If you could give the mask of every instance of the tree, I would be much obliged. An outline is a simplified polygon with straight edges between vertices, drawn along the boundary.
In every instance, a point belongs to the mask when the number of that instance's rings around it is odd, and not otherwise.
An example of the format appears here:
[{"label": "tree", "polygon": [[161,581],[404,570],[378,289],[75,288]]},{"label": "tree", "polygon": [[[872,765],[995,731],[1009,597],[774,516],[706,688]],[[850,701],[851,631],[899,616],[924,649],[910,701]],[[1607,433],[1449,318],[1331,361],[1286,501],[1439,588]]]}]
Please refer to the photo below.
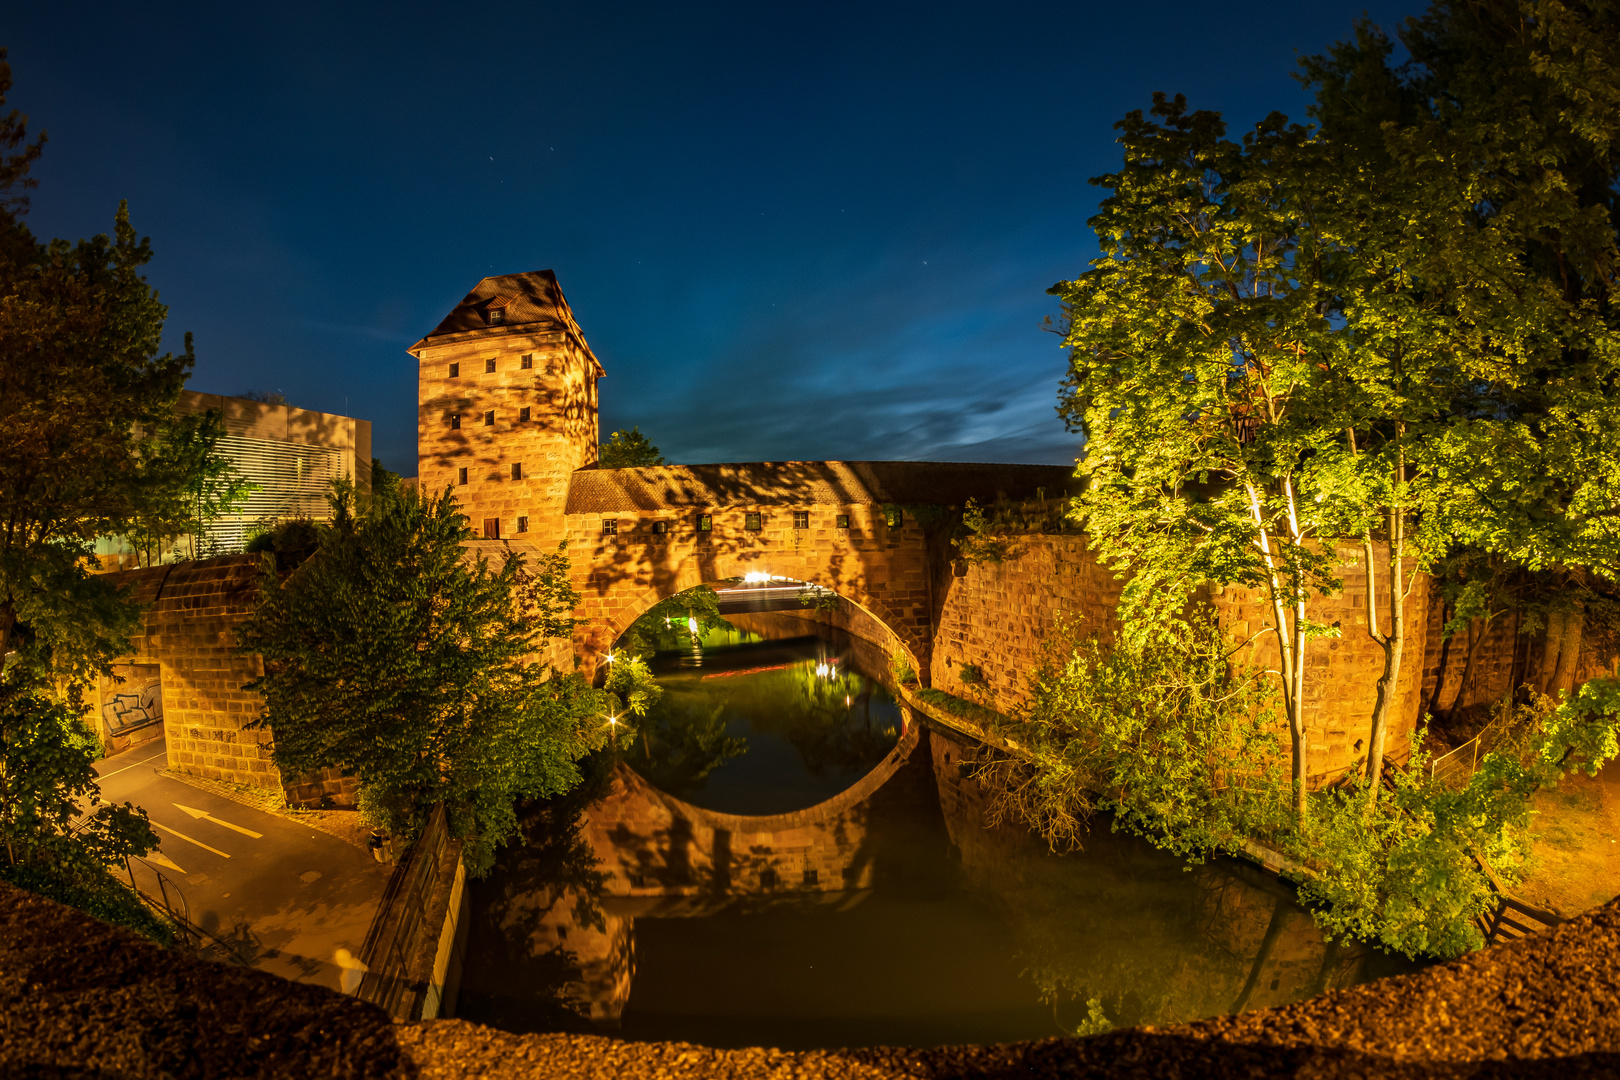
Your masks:
[{"label": "tree", "polygon": [[[1613,581],[1620,565],[1620,338],[1612,292],[1620,259],[1620,8],[1604,3],[1478,1],[1437,3],[1401,28],[1411,63],[1391,67],[1392,43],[1375,27],[1363,21],[1352,40],[1304,63],[1305,81],[1314,88],[1320,138],[1379,193],[1369,218],[1398,224],[1417,242],[1404,244],[1400,255],[1427,289],[1445,297],[1439,325],[1413,328],[1400,312],[1388,320],[1389,336],[1439,342],[1439,365],[1450,365],[1467,386],[1435,405],[1404,463],[1442,478],[1449,538],[1533,572],[1585,565]],[[1579,604],[1555,614],[1572,676],[1584,612]]]},{"label": "tree", "polygon": [[[193,362],[189,335],[184,354],[158,353],[166,310],[139,272],[152,255],[148,240],[138,239],[121,204],[112,237],[39,243],[22,221],[33,180],[26,173],[43,149],[43,135],[29,142],[25,117],[15,110],[0,119],[0,201],[0,657],[0,829],[7,877],[150,929],[136,902],[105,873],[108,861],[149,850],[157,844],[141,810],[99,805],[91,765],[101,748],[84,723],[86,686],[128,650],[129,634],[139,626],[139,610],[122,591],[87,570],[96,536],[122,534],[183,496],[217,430],[217,416],[174,417],[175,402]],[[0,104],[12,84],[0,51]],[[161,428],[176,440],[146,438]]]},{"label": "tree", "polygon": [[577,759],[607,742],[612,701],[573,673],[563,674],[533,659],[547,637],[568,637],[579,596],[567,585],[567,560],[561,548],[532,567],[516,552],[497,568],[462,547],[473,536],[450,491],[423,500],[414,491],[381,493],[364,513],[356,513],[351,488],[339,483],[333,495],[333,519],[314,554],[283,580],[267,552],[259,606],[239,630],[239,648],[262,656],[266,674],[249,685],[263,694],[267,708],[255,724],[272,732],[274,762],[287,775],[334,767],[358,776],[364,804],[398,836],[417,833],[435,804],[443,801],[453,835],[464,838],[468,872],[481,876],[492,865],[495,851],[516,829],[515,800],[562,793],[578,781]]},{"label": "tree", "polygon": [[628,432],[621,430],[613,432],[608,442],[601,447],[599,454],[599,466],[606,468],[623,468],[669,464],[657,448],[635,426]]},{"label": "tree", "polygon": [[1052,287],[1065,303],[1071,364],[1059,407],[1066,422],[1087,438],[1081,469],[1089,484],[1075,506],[1106,563],[1131,575],[1122,607],[1143,617],[1126,635],[1138,635],[1182,608],[1202,580],[1259,588],[1266,596],[1291,744],[1294,812],[1302,821],[1306,811],[1307,754],[1304,709],[1308,641],[1330,631],[1307,618],[1307,597],[1339,587],[1327,539],[1341,533],[1347,516],[1345,418],[1322,391],[1322,367],[1338,360],[1346,346],[1330,313],[1332,295],[1320,257],[1325,246],[1293,177],[1316,166],[1308,132],[1274,114],[1235,144],[1217,113],[1187,111],[1184,99],[1156,95],[1151,120],[1134,111],[1119,124],[1126,158],[1122,171],[1093,181],[1112,190],[1091,222],[1103,252],[1081,278]]}]

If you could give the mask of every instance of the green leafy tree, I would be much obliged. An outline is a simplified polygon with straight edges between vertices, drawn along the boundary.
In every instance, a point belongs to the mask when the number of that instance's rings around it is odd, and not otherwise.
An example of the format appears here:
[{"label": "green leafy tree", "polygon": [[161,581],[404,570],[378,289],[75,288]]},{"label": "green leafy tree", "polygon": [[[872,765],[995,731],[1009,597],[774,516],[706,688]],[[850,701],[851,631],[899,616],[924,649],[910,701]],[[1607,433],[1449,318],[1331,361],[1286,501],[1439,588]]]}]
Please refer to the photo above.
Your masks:
[{"label": "green leafy tree", "polygon": [[[137,238],[124,205],[117,212],[113,233],[77,242],[36,240],[22,220],[33,181],[26,173],[43,149],[43,135],[29,142],[24,115],[0,113],[0,658],[0,859],[7,878],[146,930],[154,925],[133,897],[107,874],[108,862],[150,850],[157,843],[140,810],[99,804],[91,765],[101,748],[84,723],[86,686],[111,672],[111,661],[128,650],[129,635],[139,627],[139,610],[121,590],[89,571],[95,537],[122,534],[185,495],[219,420],[207,414],[176,420],[174,406],[193,361],[189,336],[183,355],[158,352],[166,310],[140,273],[152,255],[148,241]],[[0,51],[0,104],[12,84]],[[177,440],[149,438],[163,428]]]},{"label": "green leafy tree", "polygon": [[534,660],[547,638],[568,636],[579,597],[567,584],[567,560],[562,548],[531,565],[515,552],[497,569],[462,546],[473,536],[450,491],[426,500],[412,491],[375,498],[366,513],[356,514],[352,489],[340,483],[334,492],[332,525],[321,531],[318,550],[283,580],[267,553],[259,606],[239,630],[239,647],[263,657],[266,674],[249,685],[263,693],[267,709],[256,723],[272,731],[275,764],[289,776],[332,767],[357,775],[367,807],[399,836],[418,832],[435,804],[443,801],[453,835],[465,838],[464,856],[470,873],[482,875],[516,827],[515,801],[557,794],[579,781],[576,759],[607,742],[611,700],[574,673],[563,674]]},{"label": "green leafy tree", "polygon": [[720,614],[718,593],[710,586],[699,585],[661,600],[636,620],[624,636],[622,651],[632,656],[649,657],[658,650],[660,641],[674,640],[695,643],[704,635],[716,629],[733,630],[734,626]]},{"label": "green leafy tree", "polygon": [[599,465],[605,468],[623,468],[669,464],[657,448],[639,430],[637,425],[628,431],[621,430],[613,432],[608,441],[599,450]]}]

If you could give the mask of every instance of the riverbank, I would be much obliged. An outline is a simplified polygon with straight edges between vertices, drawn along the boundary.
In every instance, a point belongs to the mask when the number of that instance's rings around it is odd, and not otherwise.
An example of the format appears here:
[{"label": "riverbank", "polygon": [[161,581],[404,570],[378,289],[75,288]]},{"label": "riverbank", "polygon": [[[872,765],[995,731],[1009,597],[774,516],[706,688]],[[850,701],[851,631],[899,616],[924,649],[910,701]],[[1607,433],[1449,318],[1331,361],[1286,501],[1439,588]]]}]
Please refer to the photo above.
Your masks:
[{"label": "riverbank", "polygon": [[1620,901],[1609,904],[1552,932],[1504,944],[1413,974],[1329,992],[1300,1003],[1172,1027],[1130,1029],[1096,1037],[932,1050],[885,1048],[788,1053],[762,1048],[719,1050],[678,1043],[630,1043],[599,1036],[512,1034],[453,1019],[396,1024],[378,1009],[341,994],[248,970],[204,963],[151,944],[61,905],[0,884],[0,1075],[113,1074],[130,1077],[290,1076],[468,1078],[542,1075],[559,1080],[791,1077],[867,1080],[932,1080],[947,1077],[1294,1077],[1417,1077],[1558,1075],[1562,1080],[1616,1075],[1620,1059]]}]

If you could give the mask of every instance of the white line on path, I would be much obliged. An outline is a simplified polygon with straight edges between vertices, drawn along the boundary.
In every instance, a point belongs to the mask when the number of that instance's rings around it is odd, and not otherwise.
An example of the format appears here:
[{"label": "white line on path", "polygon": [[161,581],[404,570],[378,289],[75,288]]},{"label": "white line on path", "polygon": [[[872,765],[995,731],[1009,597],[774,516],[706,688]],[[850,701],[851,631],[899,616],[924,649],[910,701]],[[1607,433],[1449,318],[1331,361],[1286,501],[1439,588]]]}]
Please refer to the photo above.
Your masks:
[{"label": "white line on path", "polygon": [[155,821],[150,822],[154,827],[162,830],[222,857],[227,859],[231,857],[228,853],[219,850],[189,836]]},{"label": "white line on path", "polygon": [[177,808],[194,818],[209,821],[255,839],[262,839],[262,834],[217,818],[206,811],[193,808],[177,803],[173,803]]},{"label": "white line on path", "polygon": [[157,759],[166,757],[166,749],[164,752],[135,763],[125,766],[112,772],[99,775],[98,780],[103,781],[111,777]]}]

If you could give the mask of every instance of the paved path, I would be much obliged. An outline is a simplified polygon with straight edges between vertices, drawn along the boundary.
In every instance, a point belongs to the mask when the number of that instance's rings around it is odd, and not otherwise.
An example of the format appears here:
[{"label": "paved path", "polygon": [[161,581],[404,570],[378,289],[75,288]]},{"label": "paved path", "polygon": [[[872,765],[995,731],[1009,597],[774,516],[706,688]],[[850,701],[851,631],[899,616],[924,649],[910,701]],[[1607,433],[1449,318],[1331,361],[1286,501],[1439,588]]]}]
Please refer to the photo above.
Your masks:
[{"label": "paved path", "polygon": [[166,741],[158,739],[97,763],[103,799],[115,803],[129,801],[145,808],[162,845],[136,869],[136,885],[156,896],[160,874],[183,894],[191,921],[227,943],[238,959],[264,971],[337,989],[343,988],[344,969],[338,962],[338,950],[357,955],[391,871],[362,850],[331,835],[311,829],[293,817],[270,814],[163,775],[166,764]]}]

